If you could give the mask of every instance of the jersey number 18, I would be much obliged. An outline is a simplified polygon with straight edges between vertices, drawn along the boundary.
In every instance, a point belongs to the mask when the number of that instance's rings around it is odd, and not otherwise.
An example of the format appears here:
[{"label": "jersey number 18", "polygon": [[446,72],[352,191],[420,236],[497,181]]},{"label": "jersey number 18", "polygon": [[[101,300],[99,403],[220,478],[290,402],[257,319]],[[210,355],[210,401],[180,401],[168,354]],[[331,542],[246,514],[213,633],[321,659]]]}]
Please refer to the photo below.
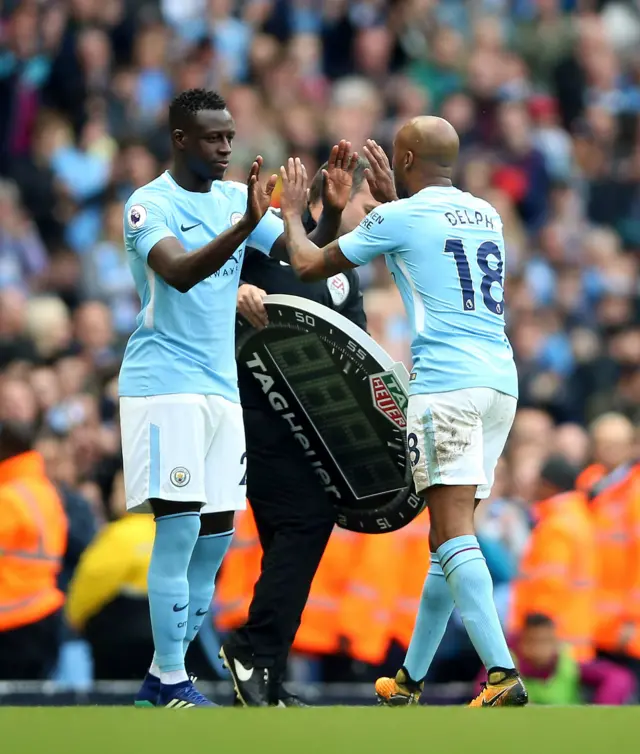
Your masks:
[{"label": "jersey number 18", "polygon": [[[496,301],[491,294],[491,286],[495,283],[500,286],[500,291],[503,292],[503,259],[499,248],[493,241],[486,241],[477,248],[477,263],[483,274],[481,282],[481,290],[485,306],[492,312],[498,315],[503,315],[504,311],[503,301]],[[465,311],[475,311],[475,296],[469,263],[462,241],[458,239],[448,239],[445,244],[444,252],[452,254],[456,264],[462,295],[462,306]],[[495,270],[489,265],[489,256],[496,258]]]}]

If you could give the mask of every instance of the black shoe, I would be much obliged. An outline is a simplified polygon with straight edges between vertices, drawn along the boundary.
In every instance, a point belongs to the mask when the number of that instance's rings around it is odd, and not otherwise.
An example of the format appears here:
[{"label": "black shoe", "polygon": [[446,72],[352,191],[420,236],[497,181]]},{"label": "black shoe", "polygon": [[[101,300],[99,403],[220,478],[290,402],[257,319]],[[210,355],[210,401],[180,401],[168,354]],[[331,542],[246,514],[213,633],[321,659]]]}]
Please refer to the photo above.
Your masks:
[{"label": "black shoe", "polygon": [[257,668],[240,661],[234,654],[231,645],[222,645],[219,656],[223,661],[224,668],[229,669],[237,698],[244,707],[256,707],[269,706],[269,672],[267,668]]},{"label": "black shoe", "polygon": [[291,707],[310,707],[296,695],[289,692],[283,687],[280,687],[280,693],[278,699],[278,706]]},{"label": "black shoe", "polygon": [[[270,706],[285,708],[286,707],[307,707],[311,706],[301,700],[298,696],[286,692],[285,695],[281,696],[277,701],[272,703]],[[245,705],[236,695],[233,702],[233,707],[244,707]]]}]

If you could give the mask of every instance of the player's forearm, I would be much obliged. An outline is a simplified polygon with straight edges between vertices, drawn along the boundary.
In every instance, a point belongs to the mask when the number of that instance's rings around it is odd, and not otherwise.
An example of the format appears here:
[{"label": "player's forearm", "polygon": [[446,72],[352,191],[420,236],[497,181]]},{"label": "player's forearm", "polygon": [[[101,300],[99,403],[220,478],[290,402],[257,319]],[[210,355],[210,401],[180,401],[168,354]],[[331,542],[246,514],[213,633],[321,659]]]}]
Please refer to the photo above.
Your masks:
[{"label": "player's forearm", "polygon": [[315,229],[308,235],[308,239],[312,241],[317,247],[321,248],[327,245],[336,239],[339,235],[342,216],[342,212],[337,212],[334,210],[324,208]]},{"label": "player's forearm", "polygon": [[286,244],[290,263],[301,280],[308,281],[324,279],[322,263],[323,258],[321,250],[312,239],[311,235],[307,236],[301,217],[295,214],[283,214]]},{"label": "player's forearm", "polygon": [[[338,237],[341,223],[342,213],[329,210],[324,210],[316,227],[308,234],[307,238],[318,248],[325,246],[330,243]],[[273,259],[291,264],[290,256],[286,238],[286,233],[283,233],[281,237],[276,240],[271,250],[270,255]],[[305,227],[304,231],[306,236],[307,232]],[[284,212],[282,216],[284,221]]]},{"label": "player's forearm", "polygon": [[241,220],[208,243],[196,251],[176,257],[173,271],[172,280],[167,280],[168,283],[182,292],[186,292],[203,280],[217,272],[231,257],[236,250],[246,241],[253,229],[250,225]]}]

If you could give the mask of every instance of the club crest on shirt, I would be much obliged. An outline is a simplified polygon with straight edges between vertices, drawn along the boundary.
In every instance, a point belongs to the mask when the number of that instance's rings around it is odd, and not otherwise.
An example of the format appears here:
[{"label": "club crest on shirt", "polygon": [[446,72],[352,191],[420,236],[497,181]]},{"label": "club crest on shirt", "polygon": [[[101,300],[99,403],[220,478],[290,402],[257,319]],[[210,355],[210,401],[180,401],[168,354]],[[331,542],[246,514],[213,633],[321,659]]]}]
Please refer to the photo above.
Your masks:
[{"label": "club crest on shirt", "polygon": [[241,219],[242,219],[243,215],[241,212],[235,212],[231,214],[230,220],[230,224],[233,225],[237,224]]},{"label": "club crest on shirt", "polygon": [[189,483],[190,479],[190,472],[186,468],[182,467],[176,467],[171,471],[170,478],[171,483],[176,487],[180,488],[185,486]]},{"label": "club crest on shirt", "polygon": [[131,228],[135,230],[143,226],[147,217],[147,212],[143,205],[133,205],[128,212],[128,223]]},{"label": "club crest on shirt", "polygon": [[339,307],[343,305],[349,295],[350,289],[350,285],[347,276],[343,273],[339,273],[327,279],[327,286],[335,307]]}]

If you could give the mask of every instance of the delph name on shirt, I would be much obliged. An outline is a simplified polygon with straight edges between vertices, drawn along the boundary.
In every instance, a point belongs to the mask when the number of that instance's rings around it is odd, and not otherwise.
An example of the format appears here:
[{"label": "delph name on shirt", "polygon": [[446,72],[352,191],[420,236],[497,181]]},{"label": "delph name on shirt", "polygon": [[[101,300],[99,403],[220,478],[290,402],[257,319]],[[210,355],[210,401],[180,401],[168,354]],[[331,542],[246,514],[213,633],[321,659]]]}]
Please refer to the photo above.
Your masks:
[{"label": "delph name on shirt", "polygon": [[468,212],[465,208],[465,210],[455,210],[455,212],[446,212],[444,215],[452,227],[468,225],[483,226],[493,230],[494,227],[492,218],[482,212],[476,211],[472,213]]}]

